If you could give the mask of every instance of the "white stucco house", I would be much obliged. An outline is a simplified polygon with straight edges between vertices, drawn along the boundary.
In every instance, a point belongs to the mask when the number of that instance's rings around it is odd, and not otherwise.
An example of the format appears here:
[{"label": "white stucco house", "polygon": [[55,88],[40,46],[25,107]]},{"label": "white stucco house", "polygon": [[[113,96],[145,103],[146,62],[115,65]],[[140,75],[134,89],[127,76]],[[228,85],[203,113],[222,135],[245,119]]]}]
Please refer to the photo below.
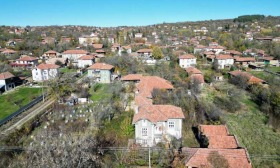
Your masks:
[{"label": "white stucco house", "polygon": [[94,64],[88,68],[88,77],[91,78],[95,78],[95,82],[96,81],[100,83],[110,83],[113,79],[113,75],[112,75],[114,67],[114,66],[104,63],[96,63]]},{"label": "white stucco house", "polygon": [[34,81],[43,81],[53,79],[59,75],[59,66],[54,64],[47,64],[43,63],[39,65],[32,70],[32,77]]},{"label": "white stucco house", "polygon": [[80,56],[82,57],[78,58],[78,67],[81,68],[87,68],[85,67],[90,66],[94,64],[95,60],[95,56],[93,55],[83,55],[85,56]]},{"label": "white stucco house", "polygon": [[135,36],[135,38],[142,38],[143,36],[143,34],[141,33],[136,33]]},{"label": "white stucco house", "polygon": [[90,34],[92,35],[86,35],[79,37],[79,44],[82,45],[86,46],[88,45],[92,45],[90,44],[99,42],[99,39],[98,34],[94,33]]},{"label": "white stucco house", "polygon": [[160,142],[166,142],[170,141],[172,136],[178,139],[182,137],[182,121],[185,117],[184,116],[181,108],[171,105],[152,105],[148,106],[140,106],[138,112],[134,115],[133,122],[135,126],[135,137],[136,143],[142,144],[144,146],[152,146]]},{"label": "white stucco house", "polygon": [[152,56],[152,49],[141,49],[137,51],[138,55],[138,56],[148,58]]},{"label": "white stucco house", "polygon": [[214,60],[215,61],[217,61],[219,66],[218,68],[220,69],[224,69],[225,67],[229,67],[228,68],[232,66],[234,63],[234,58],[230,55],[217,55]]},{"label": "white stucco house", "polygon": [[15,76],[9,72],[2,72],[4,73],[0,73],[0,93],[3,93],[4,92],[12,89],[15,88],[15,83],[13,79]]},{"label": "white stucco house", "polygon": [[75,61],[79,60],[77,59],[84,55],[88,55],[86,54],[90,53],[84,50],[67,50],[62,53],[62,58],[68,59],[67,58],[74,61]]},{"label": "white stucco house", "polygon": [[188,54],[183,55],[179,56],[179,63],[180,67],[185,68],[192,66],[195,66],[196,64],[196,57],[194,55]]},{"label": "white stucco house", "polygon": [[21,58],[18,59],[14,62],[10,64],[13,67],[17,67],[30,68],[35,66],[38,65],[38,60],[37,58],[25,55],[22,55]]}]

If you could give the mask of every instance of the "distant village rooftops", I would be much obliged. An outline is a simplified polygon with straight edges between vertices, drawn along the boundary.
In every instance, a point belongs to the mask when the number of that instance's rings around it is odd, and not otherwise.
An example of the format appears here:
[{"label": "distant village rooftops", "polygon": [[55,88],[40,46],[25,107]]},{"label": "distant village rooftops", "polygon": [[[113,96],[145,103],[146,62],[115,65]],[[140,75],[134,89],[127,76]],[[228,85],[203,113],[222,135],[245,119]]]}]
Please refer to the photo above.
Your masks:
[{"label": "distant village rooftops", "polygon": [[62,53],[64,54],[87,54],[88,52],[84,50],[67,50]]},{"label": "distant village rooftops", "polygon": [[115,67],[109,64],[103,63],[96,63],[92,65],[87,69],[95,69],[106,70],[110,70],[114,68]]}]

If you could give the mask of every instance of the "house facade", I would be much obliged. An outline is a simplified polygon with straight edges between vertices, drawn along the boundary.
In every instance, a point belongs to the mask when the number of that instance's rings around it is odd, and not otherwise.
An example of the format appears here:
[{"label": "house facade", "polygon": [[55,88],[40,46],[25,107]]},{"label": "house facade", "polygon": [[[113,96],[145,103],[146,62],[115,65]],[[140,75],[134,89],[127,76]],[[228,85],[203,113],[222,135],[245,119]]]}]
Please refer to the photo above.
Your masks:
[{"label": "house facade", "polygon": [[62,53],[62,58],[66,58],[65,59],[67,58],[71,60],[77,61],[78,59],[79,58],[84,55],[87,55],[88,53],[87,51],[83,50],[67,50]]},{"label": "house facade", "polygon": [[59,66],[54,64],[47,64],[43,63],[39,65],[32,70],[32,77],[34,81],[43,81],[53,79],[59,75]]},{"label": "house facade", "polygon": [[10,64],[13,67],[18,67],[31,68],[37,65],[38,65],[38,59],[34,57],[23,55],[22,55],[20,59],[18,59],[14,62]]},{"label": "house facade", "polygon": [[196,64],[196,57],[190,54],[187,54],[179,56],[179,63],[180,67],[185,68],[192,66],[195,66]]},{"label": "house facade", "polygon": [[234,64],[234,60],[232,56],[228,55],[219,55],[215,57],[215,60],[218,64],[218,68],[220,69],[224,69],[225,67],[229,67],[233,65]]},{"label": "house facade", "polygon": [[4,92],[12,89],[15,88],[15,84],[13,79],[15,76],[9,72],[2,72],[4,73],[0,73],[0,93],[3,93]]},{"label": "house facade", "polygon": [[88,77],[91,78],[95,78],[95,81],[102,83],[110,83],[113,79],[113,75],[112,75],[114,67],[114,66],[108,64],[102,63],[96,63],[94,64],[88,68]]},{"label": "house facade", "polygon": [[81,56],[78,60],[78,67],[81,68],[87,68],[85,67],[90,66],[94,64],[95,60],[95,56],[91,55],[83,55],[85,56]]},{"label": "house facade", "polygon": [[138,55],[138,56],[146,58],[150,58],[152,55],[152,49],[141,49],[137,51]]}]

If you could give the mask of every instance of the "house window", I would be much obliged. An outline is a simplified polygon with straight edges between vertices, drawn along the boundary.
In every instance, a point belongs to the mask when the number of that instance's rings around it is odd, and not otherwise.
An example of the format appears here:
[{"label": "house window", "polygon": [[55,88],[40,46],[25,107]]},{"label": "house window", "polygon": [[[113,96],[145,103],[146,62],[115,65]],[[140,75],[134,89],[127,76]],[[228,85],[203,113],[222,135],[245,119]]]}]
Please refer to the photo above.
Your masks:
[{"label": "house window", "polygon": [[147,128],[142,128],[142,136],[147,136]]},{"label": "house window", "polygon": [[143,144],[147,144],[147,140],[143,140]]},{"label": "house window", "polygon": [[174,128],[175,127],[175,123],[172,121],[173,122],[169,122],[168,125],[169,128]]}]

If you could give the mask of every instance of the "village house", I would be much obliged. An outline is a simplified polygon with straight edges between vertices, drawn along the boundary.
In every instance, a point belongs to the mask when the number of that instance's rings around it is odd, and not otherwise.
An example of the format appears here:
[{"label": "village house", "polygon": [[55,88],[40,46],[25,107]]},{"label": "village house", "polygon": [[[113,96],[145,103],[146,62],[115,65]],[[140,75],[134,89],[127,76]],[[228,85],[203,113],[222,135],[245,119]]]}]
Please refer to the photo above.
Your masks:
[{"label": "village house", "polygon": [[215,53],[215,54],[219,54],[226,49],[225,48],[225,47],[218,45],[213,45],[208,47],[207,46],[206,51],[211,51]]},{"label": "village house", "polygon": [[254,76],[249,73],[238,70],[234,71],[229,72],[229,73],[231,77],[232,78],[240,76],[245,78],[247,81],[247,82],[249,85],[254,84],[263,84],[267,83],[265,81]]},{"label": "village house", "polygon": [[256,62],[255,58],[253,57],[242,57],[236,56],[238,57],[234,57],[235,64],[240,65],[244,67],[248,67],[250,63],[252,63]]},{"label": "village house", "polygon": [[143,36],[143,34],[141,33],[136,33],[135,36],[135,38],[142,38]]},{"label": "village house", "polygon": [[126,82],[132,82],[139,83],[141,79],[143,76],[142,74],[129,74],[127,75],[122,77],[121,80],[121,81]]},{"label": "village house", "polygon": [[234,63],[234,60],[232,56],[228,55],[218,55],[216,56],[214,61],[217,61],[218,65],[219,70],[220,69],[223,69],[227,67],[227,68],[231,67]]},{"label": "village house", "polygon": [[85,56],[80,56],[82,57],[78,58],[78,67],[81,68],[85,68],[94,64],[95,60],[95,56],[93,55],[83,55]]},{"label": "village house", "polygon": [[103,44],[94,44],[92,45],[94,49],[102,49],[103,48]]},{"label": "village house", "polygon": [[13,55],[17,53],[17,51],[9,49],[3,49],[1,52],[1,54],[6,55],[8,56]]},{"label": "village house", "polygon": [[259,61],[261,61],[266,65],[275,66],[279,66],[279,61],[273,57],[269,56],[264,56],[266,57],[259,58]]},{"label": "village house", "polygon": [[94,64],[88,68],[88,77],[90,78],[94,78],[97,82],[104,83],[109,83],[114,80],[115,75],[114,77],[113,72],[114,66],[108,64],[102,63],[96,63]]},{"label": "village house", "polygon": [[46,52],[42,55],[42,56],[48,59],[49,58],[55,58],[59,56],[59,53],[55,51],[51,50],[50,50]]},{"label": "village house", "polygon": [[134,109],[135,113],[133,119],[133,123],[135,126],[135,143],[139,144],[143,146],[153,146],[160,142],[165,143],[170,143],[172,137],[179,139],[182,137],[182,120],[185,118],[181,108],[171,105],[153,105],[152,100],[152,91],[155,89],[159,89],[170,90],[174,87],[166,80],[156,76],[133,76],[127,78],[126,80],[134,80],[138,81],[140,78],[140,82],[136,84],[135,101]]},{"label": "village house", "polygon": [[201,52],[206,51],[207,47],[202,45],[198,45],[194,47],[194,54],[200,53]]},{"label": "village house", "polygon": [[2,72],[4,73],[0,73],[0,94],[4,92],[12,89],[15,88],[16,84],[15,86],[15,82],[14,80],[15,76],[9,72]]},{"label": "village house", "polygon": [[196,66],[196,57],[194,55],[188,54],[183,55],[179,56],[179,63],[180,67],[185,68],[192,66]]},{"label": "village house", "polygon": [[146,58],[150,58],[152,55],[152,49],[141,49],[137,51],[138,55],[138,56]]},{"label": "village house", "polygon": [[74,61],[75,61],[79,60],[77,59],[84,55],[87,55],[88,53],[87,51],[83,50],[67,50],[62,53],[62,58],[66,58],[65,59],[67,58]]},{"label": "village house", "polygon": [[14,62],[10,64],[13,67],[18,67],[27,68],[31,68],[37,65],[38,65],[38,60],[37,58],[25,55],[22,55],[20,59],[18,59]]},{"label": "village house", "polygon": [[98,43],[99,41],[99,39],[98,34],[94,33],[92,33],[92,34],[88,36],[89,35],[86,35],[79,37],[79,43],[80,45],[84,45],[85,46],[90,45],[94,43]]},{"label": "village house", "polygon": [[205,82],[204,79],[204,77],[201,71],[194,67],[189,67],[185,69],[188,75],[189,80],[190,78],[191,83],[198,84],[200,88],[202,87]]},{"label": "village house", "polygon": [[59,73],[59,66],[54,64],[47,64],[43,63],[39,65],[32,70],[32,77],[34,81],[43,81],[53,79],[57,77],[58,77]]}]

